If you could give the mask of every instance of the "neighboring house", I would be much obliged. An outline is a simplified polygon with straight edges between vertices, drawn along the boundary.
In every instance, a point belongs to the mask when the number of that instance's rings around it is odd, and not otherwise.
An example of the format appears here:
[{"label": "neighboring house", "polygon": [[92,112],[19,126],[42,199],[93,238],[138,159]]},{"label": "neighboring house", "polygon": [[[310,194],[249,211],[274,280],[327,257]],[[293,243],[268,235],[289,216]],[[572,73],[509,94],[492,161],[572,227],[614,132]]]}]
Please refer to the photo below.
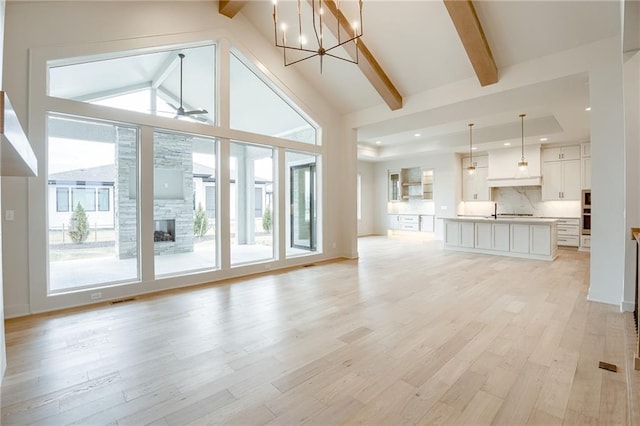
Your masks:
[{"label": "neighboring house", "polygon": [[91,227],[114,228],[114,165],[110,164],[86,169],[74,170],[51,174],[48,183],[49,201],[49,229],[60,229],[68,227],[73,211],[80,203],[86,212]]},{"label": "neighboring house", "polygon": [[[49,204],[49,229],[60,229],[67,228],[74,210],[79,202],[87,213],[91,227],[104,228],[113,228],[115,220],[114,185],[114,164],[84,169],[74,170],[51,174],[48,182]],[[198,163],[193,163],[193,176],[194,188],[193,201],[194,211],[201,203],[209,218],[215,218],[216,210],[216,194],[215,169]],[[261,218],[266,208],[272,208],[272,198],[273,186],[270,180],[262,178],[256,178],[255,185],[255,218]],[[231,218],[235,219],[235,180],[231,181]]]}]

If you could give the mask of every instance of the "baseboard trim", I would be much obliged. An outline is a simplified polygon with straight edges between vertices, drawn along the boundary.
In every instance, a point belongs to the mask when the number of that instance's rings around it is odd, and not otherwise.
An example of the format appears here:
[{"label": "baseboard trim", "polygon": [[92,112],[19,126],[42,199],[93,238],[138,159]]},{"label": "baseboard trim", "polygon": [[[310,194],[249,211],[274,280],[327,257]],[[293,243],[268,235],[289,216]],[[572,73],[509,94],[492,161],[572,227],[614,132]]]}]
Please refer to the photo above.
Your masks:
[{"label": "baseboard trim", "polygon": [[18,305],[4,306],[4,311],[5,319],[20,317],[25,316],[30,314],[30,308],[28,304],[22,304]]},{"label": "baseboard trim", "polygon": [[620,312],[624,312],[622,310],[622,303],[616,303],[611,301],[607,301],[594,298],[589,294],[587,296],[587,300],[591,302],[602,303],[604,304],[618,306],[618,307],[620,310]]},{"label": "baseboard trim", "polygon": [[621,304],[621,312],[633,312],[635,308],[635,302],[623,301]]}]

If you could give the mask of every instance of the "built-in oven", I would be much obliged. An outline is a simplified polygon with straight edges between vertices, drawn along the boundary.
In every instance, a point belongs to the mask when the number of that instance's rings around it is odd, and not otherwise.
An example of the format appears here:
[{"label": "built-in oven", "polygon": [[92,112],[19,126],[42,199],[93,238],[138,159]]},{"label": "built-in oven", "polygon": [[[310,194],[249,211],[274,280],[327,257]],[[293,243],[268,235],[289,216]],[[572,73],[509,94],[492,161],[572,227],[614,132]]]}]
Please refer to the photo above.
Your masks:
[{"label": "built-in oven", "polygon": [[581,208],[582,212],[581,217],[581,235],[591,235],[591,190],[582,190],[582,202]]}]

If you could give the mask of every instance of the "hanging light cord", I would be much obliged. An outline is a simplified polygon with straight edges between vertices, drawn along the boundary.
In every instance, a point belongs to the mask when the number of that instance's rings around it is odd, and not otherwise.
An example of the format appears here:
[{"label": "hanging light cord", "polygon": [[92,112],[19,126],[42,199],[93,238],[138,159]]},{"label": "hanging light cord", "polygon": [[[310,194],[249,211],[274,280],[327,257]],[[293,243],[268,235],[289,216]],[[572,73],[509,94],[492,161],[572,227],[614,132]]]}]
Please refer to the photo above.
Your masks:
[{"label": "hanging light cord", "polygon": [[473,165],[472,146],[472,127],[474,126],[473,122],[468,124],[469,128],[469,144],[470,160],[469,167],[471,170],[474,166]]},{"label": "hanging light cord", "polygon": [[523,162],[525,161],[524,152],[524,138],[523,121],[526,114],[520,114],[519,116],[521,119],[521,162]]}]

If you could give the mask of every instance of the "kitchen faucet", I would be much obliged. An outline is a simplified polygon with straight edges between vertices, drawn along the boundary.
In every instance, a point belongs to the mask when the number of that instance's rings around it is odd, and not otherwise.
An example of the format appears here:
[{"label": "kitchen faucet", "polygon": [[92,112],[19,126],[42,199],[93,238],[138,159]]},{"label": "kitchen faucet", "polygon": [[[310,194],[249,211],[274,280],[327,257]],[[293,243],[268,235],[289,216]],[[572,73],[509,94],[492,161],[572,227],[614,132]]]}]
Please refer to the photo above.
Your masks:
[{"label": "kitchen faucet", "polygon": [[495,219],[497,219],[497,208],[498,206],[496,201],[494,204],[494,212],[492,216]]}]

